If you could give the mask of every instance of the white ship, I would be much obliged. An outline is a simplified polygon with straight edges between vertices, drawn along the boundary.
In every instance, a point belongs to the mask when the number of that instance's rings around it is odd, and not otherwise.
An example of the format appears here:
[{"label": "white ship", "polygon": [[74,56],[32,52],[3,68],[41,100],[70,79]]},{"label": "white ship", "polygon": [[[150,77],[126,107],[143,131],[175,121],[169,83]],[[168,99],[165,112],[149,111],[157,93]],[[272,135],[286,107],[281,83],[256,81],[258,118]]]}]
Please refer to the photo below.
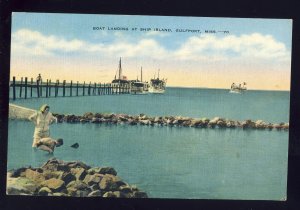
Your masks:
[{"label": "white ship", "polygon": [[148,82],[143,82],[142,71],[142,66],[141,69],[141,80],[138,80],[138,77],[137,80],[132,80],[130,84],[131,84],[130,91],[131,94],[137,94],[139,95],[144,94],[148,94],[149,92],[149,86]]},{"label": "white ship", "polygon": [[150,81],[149,93],[161,94],[165,92],[165,90],[167,79],[159,79],[159,69],[158,72],[158,76],[155,80],[155,75],[153,80],[152,78]]},{"label": "white ship", "polygon": [[241,93],[247,91],[246,83],[244,81],[243,84],[238,84],[232,83],[231,88],[229,92],[232,93]]}]

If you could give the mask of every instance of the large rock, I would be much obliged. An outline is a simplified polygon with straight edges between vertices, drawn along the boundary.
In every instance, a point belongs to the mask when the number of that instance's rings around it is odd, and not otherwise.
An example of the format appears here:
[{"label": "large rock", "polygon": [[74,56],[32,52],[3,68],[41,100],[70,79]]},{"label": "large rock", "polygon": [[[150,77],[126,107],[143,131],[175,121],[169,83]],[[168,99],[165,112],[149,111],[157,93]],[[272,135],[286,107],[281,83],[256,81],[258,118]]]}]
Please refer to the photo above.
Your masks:
[{"label": "large rock", "polygon": [[15,178],[9,177],[7,180],[7,194],[12,195],[25,195],[23,194],[30,195],[34,195],[37,190],[40,187],[34,181],[25,177],[21,177]]},{"label": "large rock", "polygon": [[14,169],[11,171],[10,170],[11,176],[12,177],[19,177],[23,171],[24,172],[29,168],[24,167],[20,167],[22,168]]},{"label": "large rock", "polygon": [[68,172],[64,172],[59,178],[60,180],[64,181],[65,184],[67,184],[72,181],[76,180],[76,178],[72,173]]},{"label": "large rock", "polygon": [[91,169],[91,167],[80,161],[72,161],[74,162],[69,162],[65,163],[69,166],[67,167],[74,168],[85,168],[83,169],[88,170],[90,167]]},{"label": "large rock", "polygon": [[84,118],[90,120],[94,117],[93,113],[89,112],[88,112],[84,114],[83,117]]},{"label": "large rock", "polygon": [[31,169],[26,169],[22,174],[21,172],[21,176],[25,177],[34,181],[35,182],[40,183],[44,181],[45,179],[45,178],[42,173],[40,173]]},{"label": "large rock", "polygon": [[65,185],[64,181],[63,181],[59,179],[52,178],[48,180],[45,180],[45,181],[41,183],[41,185],[47,187],[53,191],[54,192],[58,192],[62,190],[63,189],[65,189]]},{"label": "large rock", "polygon": [[76,178],[76,180],[84,180],[85,176],[87,175],[87,171],[83,168],[71,168],[71,172]]},{"label": "large rock", "polygon": [[109,191],[113,191],[118,190],[119,186],[120,186],[119,181],[121,181],[118,177],[111,175],[108,174],[104,175],[99,184],[99,188],[102,190]]},{"label": "large rock", "polygon": [[52,194],[51,188],[50,190],[48,187],[43,187],[39,189],[41,190],[38,191],[38,195],[43,196],[48,196],[46,195]]},{"label": "large rock", "polygon": [[89,186],[93,186],[92,185],[100,183],[104,176],[105,175],[98,174],[94,174],[92,175],[88,174],[83,181],[85,183],[89,185]]},{"label": "large rock", "polygon": [[101,167],[99,173],[102,174],[110,174],[116,176],[117,174],[116,170],[114,168],[110,167]]},{"label": "large rock", "polygon": [[74,181],[70,182],[67,186],[67,188],[73,188],[77,190],[85,190],[89,188],[89,186],[85,183],[81,181]]},{"label": "large rock", "polygon": [[92,191],[92,192],[88,194],[88,197],[97,197],[102,196],[102,194],[100,190],[94,190],[96,191]]},{"label": "large rock", "polygon": [[62,171],[56,171],[48,170],[44,170],[43,175],[47,181],[47,179],[55,178],[58,179],[62,176],[64,172]]}]

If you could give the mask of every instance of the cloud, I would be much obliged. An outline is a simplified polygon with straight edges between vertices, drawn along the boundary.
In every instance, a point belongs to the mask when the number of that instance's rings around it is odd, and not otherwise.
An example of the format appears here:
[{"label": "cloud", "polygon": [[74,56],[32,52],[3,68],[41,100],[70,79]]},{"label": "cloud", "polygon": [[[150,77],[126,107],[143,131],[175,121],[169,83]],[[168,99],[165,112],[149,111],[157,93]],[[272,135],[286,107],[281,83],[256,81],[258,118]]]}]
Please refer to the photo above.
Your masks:
[{"label": "cloud", "polygon": [[[115,39],[118,41],[108,44],[95,44],[77,39],[67,40],[63,38],[56,36],[52,35],[48,36],[41,33],[37,31],[33,31],[26,29],[20,29],[13,34],[12,39],[12,51],[16,53],[23,54],[27,54],[37,56],[55,56],[57,52],[69,53],[72,52],[82,53],[86,52],[91,53],[101,53],[104,55],[110,55],[132,57],[144,56],[148,56],[160,58],[167,54],[166,50],[158,44],[155,40],[151,39],[142,39],[134,43],[129,42],[124,39]],[[119,37],[123,34],[118,32],[115,36]]]},{"label": "cloud", "polygon": [[290,53],[283,43],[277,41],[270,35],[263,35],[258,33],[254,33],[249,35],[247,34],[239,36],[231,35],[221,38],[216,37],[218,36],[210,35],[200,36],[196,37],[196,36],[191,37],[184,43],[180,47],[174,54],[178,59],[185,60],[192,60],[210,58],[215,58],[218,60],[223,60],[235,58],[247,58],[268,59],[290,60]]},{"label": "cloud", "polygon": [[31,54],[38,55],[53,55],[53,51],[57,50],[65,52],[69,52],[81,50],[86,44],[85,42],[77,39],[70,40],[66,40],[52,35],[48,36],[46,36],[37,31],[33,31],[26,29],[21,29],[13,34],[12,39],[12,45],[13,49],[24,51]]},{"label": "cloud", "polygon": [[[131,57],[141,57],[152,58],[161,60],[163,59],[189,61],[199,61],[204,60],[208,62],[225,61],[231,59],[255,59],[281,61],[290,61],[290,53],[283,43],[276,40],[270,35],[264,35],[257,33],[240,35],[240,36],[231,35],[222,37],[211,35],[193,36],[184,41],[178,48],[171,50],[167,49],[163,45],[153,38],[146,38],[128,41],[125,36],[118,34],[115,40],[110,43],[95,44],[83,40],[75,39],[68,40],[62,37],[51,35],[45,35],[39,32],[26,29],[21,29],[12,34],[12,52],[24,55],[45,56],[56,56],[58,52],[66,54],[71,53],[98,53],[104,56]],[[150,31],[149,36],[155,36],[162,33],[151,33]]]}]

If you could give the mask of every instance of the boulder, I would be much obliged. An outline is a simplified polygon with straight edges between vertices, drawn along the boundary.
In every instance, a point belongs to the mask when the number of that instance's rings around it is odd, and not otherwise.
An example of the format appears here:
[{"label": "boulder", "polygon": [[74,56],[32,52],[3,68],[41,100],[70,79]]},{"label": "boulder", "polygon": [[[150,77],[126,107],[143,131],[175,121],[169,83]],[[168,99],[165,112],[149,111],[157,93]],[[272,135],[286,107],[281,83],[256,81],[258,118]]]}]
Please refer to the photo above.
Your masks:
[{"label": "boulder", "polygon": [[76,180],[84,180],[85,176],[86,176],[87,172],[84,168],[71,168],[71,173],[75,176]]},{"label": "boulder", "polygon": [[226,127],[226,120],[221,118],[216,122],[218,123],[216,123],[219,128],[223,128]]},{"label": "boulder", "polygon": [[88,197],[88,194],[91,192],[89,191],[81,190],[77,190],[75,193],[75,197]]},{"label": "boulder", "polygon": [[44,181],[45,179],[45,178],[42,173],[40,173],[31,169],[27,169],[20,175],[22,176],[32,180],[38,183],[40,183]]},{"label": "boulder", "polygon": [[88,112],[84,114],[83,117],[84,118],[90,120],[92,119],[94,115],[92,114],[94,113]]},{"label": "boulder", "polygon": [[69,188],[73,188],[77,190],[85,190],[89,188],[89,186],[85,183],[81,181],[72,181],[65,187]]},{"label": "boulder", "polygon": [[69,162],[65,163],[69,166],[67,167],[74,168],[84,168],[86,170],[90,169],[91,167],[80,161],[71,161],[73,162]]},{"label": "boulder", "polygon": [[282,126],[283,129],[285,130],[289,130],[289,123],[284,123]]},{"label": "boulder", "polygon": [[258,129],[263,129],[267,128],[267,123],[265,123],[265,122],[261,120],[257,120],[255,123],[255,127]]},{"label": "boulder", "polygon": [[39,185],[37,184],[32,180],[25,177],[19,177],[17,178],[9,178],[7,181],[7,186],[6,190],[8,195],[34,195],[37,190],[39,187]]},{"label": "boulder", "polygon": [[236,122],[232,120],[228,120],[224,123],[226,123],[226,127],[229,128],[235,128],[236,126]]},{"label": "boulder", "polygon": [[139,121],[141,125],[149,125],[150,123],[150,121],[148,120],[141,120]]},{"label": "boulder", "polygon": [[51,188],[50,190],[48,187],[43,187],[39,189],[41,190],[38,191],[38,195],[43,196],[48,196],[46,195],[52,194]]},{"label": "boulder", "polygon": [[58,178],[63,181],[64,181],[65,184],[67,184],[71,182],[72,181],[76,180],[76,177],[70,172],[66,172],[62,173],[62,175]]},{"label": "boulder", "polygon": [[49,170],[45,170],[43,171],[43,175],[47,181],[47,179],[49,179],[54,178],[59,179],[59,177],[61,177],[64,172],[62,171],[55,171]]},{"label": "boulder", "polygon": [[65,184],[64,181],[63,181],[59,179],[52,178],[48,180],[45,180],[45,181],[41,183],[41,185],[49,188],[50,189],[54,192],[58,192],[65,188]]},{"label": "boulder", "polygon": [[182,126],[187,127],[191,126],[191,120],[185,120],[184,122],[183,120]]},{"label": "boulder", "polygon": [[283,127],[279,124],[274,124],[273,127],[274,128],[278,130],[281,130],[282,128]]},{"label": "boulder", "polygon": [[91,175],[88,174],[83,181],[85,183],[90,186],[92,186],[92,185],[100,183],[103,178],[103,175],[99,174],[95,174]]},{"label": "boulder", "polygon": [[95,113],[94,117],[97,118],[102,118],[104,116],[100,113]]},{"label": "boulder", "polygon": [[86,123],[90,121],[88,119],[80,118],[79,122],[82,123]]},{"label": "boulder", "polygon": [[132,188],[128,185],[122,185],[124,186],[120,186],[119,189],[121,192],[126,193],[132,193],[133,192]]},{"label": "boulder", "polygon": [[20,176],[22,172],[26,171],[28,169],[29,168],[23,167],[18,169],[14,169],[9,173],[11,173],[11,177],[19,177]]},{"label": "boulder", "polygon": [[110,191],[103,194],[104,199],[105,198],[107,197],[110,198],[115,198],[116,197],[112,191]]},{"label": "boulder", "polygon": [[58,192],[54,193],[53,192],[52,196],[60,196],[58,197],[63,196],[67,196],[67,194]]},{"label": "boulder", "polygon": [[9,185],[8,187],[7,185],[6,193],[9,195],[33,195],[33,192],[32,192],[25,187],[24,186],[16,185]]},{"label": "boulder", "polygon": [[69,123],[75,123],[81,121],[78,119],[80,118],[74,115],[65,115],[63,119],[63,121],[65,121]]},{"label": "boulder", "polygon": [[117,174],[116,170],[114,168],[110,167],[100,167],[102,168],[98,168],[100,169],[98,173],[103,174],[110,174],[116,176]]},{"label": "boulder", "polygon": [[254,122],[250,120],[246,120],[246,121],[241,122],[241,127],[244,128],[256,128],[255,122]]},{"label": "boulder", "polygon": [[104,175],[99,184],[99,188],[102,190],[109,191],[113,191],[118,190],[119,186],[119,185],[118,181],[122,181],[116,177],[115,176],[106,174],[107,175]]},{"label": "boulder", "polygon": [[101,119],[100,121],[101,118],[94,117],[91,119],[91,123],[101,123]]},{"label": "boulder", "polygon": [[93,191],[99,190],[99,187],[98,183],[96,184],[91,185],[93,186],[89,186],[89,188],[92,192]]},{"label": "boulder", "polygon": [[100,190],[96,190],[91,192],[86,196],[91,197],[97,197],[102,196],[102,194]]},{"label": "boulder", "polygon": [[73,188],[74,187],[70,187],[68,188],[67,189],[67,195],[70,196],[75,197],[76,195],[77,189]]}]

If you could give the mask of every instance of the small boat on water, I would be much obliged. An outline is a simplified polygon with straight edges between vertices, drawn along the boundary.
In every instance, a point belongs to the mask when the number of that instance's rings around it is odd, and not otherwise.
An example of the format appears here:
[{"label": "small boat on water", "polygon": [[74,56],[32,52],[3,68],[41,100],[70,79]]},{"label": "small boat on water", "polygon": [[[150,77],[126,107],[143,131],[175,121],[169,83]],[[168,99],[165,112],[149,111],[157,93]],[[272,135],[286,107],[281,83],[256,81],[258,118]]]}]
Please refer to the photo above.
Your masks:
[{"label": "small boat on water", "polygon": [[148,82],[143,82],[142,71],[142,66],[141,69],[141,80],[138,80],[138,77],[137,80],[133,80],[131,81],[130,92],[132,94],[141,95],[148,94],[149,92],[149,86]]},{"label": "small boat on water", "polygon": [[150,83],[149,92],[152,93],[157,94],[161,94],[165,92],[165,89],[167,80],[165,79],[159,79],[159,69],[158,71],[158,76],[155,80],[155,75],[153,80],[152,78],[150,81]]},{"label": "small boat on water", "polygon": [[244,92],[247,91],[246,82],[243,82],[243,84],[238,84],[232,83],[231,88],[229,92],[232,93],[239,93],[239,94]]}]

